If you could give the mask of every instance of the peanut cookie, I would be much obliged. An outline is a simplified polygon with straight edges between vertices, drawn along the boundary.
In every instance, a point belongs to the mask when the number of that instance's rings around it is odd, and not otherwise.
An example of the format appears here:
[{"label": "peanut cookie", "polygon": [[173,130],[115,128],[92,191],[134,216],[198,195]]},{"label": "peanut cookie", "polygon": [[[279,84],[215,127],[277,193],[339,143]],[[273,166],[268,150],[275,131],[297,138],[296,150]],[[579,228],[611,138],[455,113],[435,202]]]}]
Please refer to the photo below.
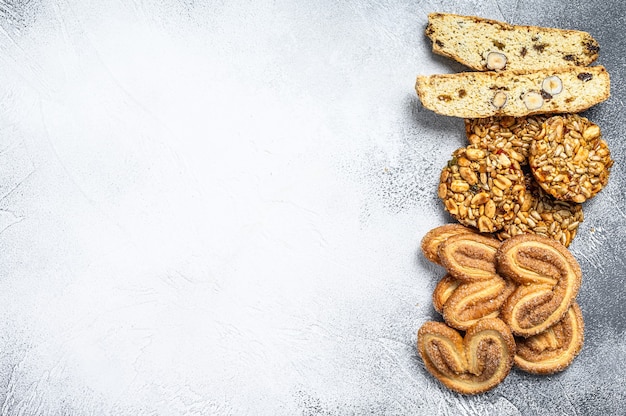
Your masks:
[{"label": "peanut cookie", "polygon": [[482,232],[494,232],[501,229],[515,217],[515,212],[524,201],[525,191],[523,173],[517,160],[513,159],[509,151],[501,149],[497,152],[492,152],[477,145],[470,145],[464,148],[457,149],[441,174],[438,195],[443,202],[446,210],[462,224],[477,228]]},{"label": "peanut cookie", "polygon": [[576,235],[579,226],[584,218],[582,205],[578,203],[558,200],[547,194],[536,182],[531,173],[525,174],[526,192],[525,200],[520,206],[513,220],[505,225],[496,235],[501,240],[505,240],[513,236],[527,233],[543,235],[553,239],[568,247]]},{"label": "peanut cookie", "polygon": [[465,128],[469,143],[478,145],[492,152],[496,152],[500,149],[504,149],[509,151],[512,158],[518,161],[522,165],[526,166],[531,144],[542,132],[542,124],[548,117],[544,115],[533,115],[535,116],[517,117],[512,117],[508,116],[500,117],[493,117],[474,119],[465,119]]},{"label": "peanut cookie", "polygon": [[575,114],[556,116],[547,119],[544,124],[546,134],[533,142],[530,149],[529,164],[538,183],[546,192],[558,199],[581,203],[594,196],[607,184],[611,167],[613,163],[607,144],[601,137],[600,127],[585,118]]}]

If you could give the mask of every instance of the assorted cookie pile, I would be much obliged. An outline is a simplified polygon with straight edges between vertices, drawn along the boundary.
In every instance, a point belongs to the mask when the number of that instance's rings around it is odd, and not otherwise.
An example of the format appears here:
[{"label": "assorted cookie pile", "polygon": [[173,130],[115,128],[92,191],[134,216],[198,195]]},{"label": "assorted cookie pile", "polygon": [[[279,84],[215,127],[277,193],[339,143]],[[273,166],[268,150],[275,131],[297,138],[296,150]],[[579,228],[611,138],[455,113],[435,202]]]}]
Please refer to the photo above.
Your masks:
[{"label": "assorted cookie pile", "polygon": [[465,123],[469,145],[454,152],[451,159],[441,171],[438,195],[449,214],[462,224],[477,228],[480,232],[495,233],[501,239],[524,233],[533,233],[551,237],[568,247],[584,218],[581,204],[594,196],[607,185],[612,162],[607,143],[601,138],[599,126],[578,114],[564,114],[555,116],[537,115],[518,118],[510,117],[492,117],[481,119],[467,119]]},{"label": "assorted cookie pile", "polygon": [[[582,273],[577,261],[561,243],[547,237],[529,234],[519,235],[502,242],[495,238],[486,236],[458,224],[448,224],[429,231],[422,240],[422,250],[426,258],[445,267],[447,273],[438,283],[433,293],[433,305],[446,322],[426,322],[418,331],[418,350],[427,370],[447,387],[462,394],[478,394],[495,387],[508,375],[513,365],[532,374],[550,374],[561,371],[571,364],[582,348],[584,327],[582,315],[575,300],[581,284]],[[458,331],[465,331],[464,338]]]},{"label": "assorted cookie pile", "polygon": [[588,66],[598,58],[599,45],[587,32],[513,25],[481,18],[439,13],[432,13],[425,34],[432,39],[434,52],[455,59],[476,71],[455,74],[418,76],[415,88],[423,106],[440,114],[464,118],[468,145],[456,150],[441,172],[437,193],[446,211],[458,222],[431,230],[422,240],[422,250],[426,258],[444,267],[447,273],[435,287],[432,303],[445,322],[428,322],[418,332],[418,349],[427,370],[449,388],[464,394],[476,394],[492,388],[505,378],[513,365],[531,373],[548,374],[560,371],[569,365],[582,347],[584,326],[581,312],[575,300],[581,281],[580,267],[567,248],[573,240],[584,217],[582,204],[599,193],[607,184],[613,162],[598,125],[577,113],[609,98],[610,80],[604,66]]}]

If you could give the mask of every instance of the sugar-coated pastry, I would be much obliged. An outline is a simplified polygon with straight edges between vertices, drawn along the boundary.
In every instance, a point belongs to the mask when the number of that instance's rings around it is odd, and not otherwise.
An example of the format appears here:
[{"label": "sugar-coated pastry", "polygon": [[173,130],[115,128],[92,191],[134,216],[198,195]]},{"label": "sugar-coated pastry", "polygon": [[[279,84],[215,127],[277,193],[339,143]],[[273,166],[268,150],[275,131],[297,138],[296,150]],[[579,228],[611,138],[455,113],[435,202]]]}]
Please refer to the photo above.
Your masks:
[{"label": "sugar-coated pastry", "polygon": [[468,395],[481,393],[490,390],[502,382],[509,373],[512,366],[515,353],[515,341],[507,325],[497,318],[486,318],[479,321],[469,329],[463,337],[455,330],[443,323],[428,321],[418,330],[417,343],[418,351],[424,363],[426,369],[446,387],[457,392]]},{"label": "sugar-coated pastry", "polygon": [[494,318],[500,316],[500,309],[509,296],[515,289],[516,285],[508,279],[504,279],[500,277],[491,278],[493,279],[460,284],[450,295],[443,306],[442,311],[444,319],[448,325],[456,329],[462,330],[466,330],[482,318]]},{"label": "sugar-coated pastry", "polygon": [[439,247],[439,256],[441,263],[448,271],[452,275],[456,278],[464,282],[470,282],[482,280],[488,280],[498,276],[496,270],[495,255],[501,243],[498,239],[479,234],[461,234],[447,238]]},{"label": "sugar-coated pastry", "polygon": [[550,238],[533,234],[523,234],[511,238],[502,243],[496,256],[499,273],[511,279],[519,285],[501,308],[501,317],[510,327],[513,334],[524,337],[528,337],[541,333],[561,320],[569,309],[579,291],[582,275],[580,267],[571,253],[561,244]]},{"label": "sugar-coated pastry", "polygon": [[563,370],[569,366],[582,349],[584,338],[584,324],[582,314],[578,305],[575,301],[571,306],[563,319],[551,327],[536,335],[523,339],[516,340],[516,354],[514,360],[516,366],[524,371],[535,374],[552,374]]},{"label": "sugar-coated pastry", "polygon": [[439,245],[451,236],[459,234],[474,233],[477,231],[472,228],[466,227],[460,224],[447,224],[435,228],[426,233],[421,242],[421,249],[425,257],[432,262],[439,264],[441,264],[438,254]]}]

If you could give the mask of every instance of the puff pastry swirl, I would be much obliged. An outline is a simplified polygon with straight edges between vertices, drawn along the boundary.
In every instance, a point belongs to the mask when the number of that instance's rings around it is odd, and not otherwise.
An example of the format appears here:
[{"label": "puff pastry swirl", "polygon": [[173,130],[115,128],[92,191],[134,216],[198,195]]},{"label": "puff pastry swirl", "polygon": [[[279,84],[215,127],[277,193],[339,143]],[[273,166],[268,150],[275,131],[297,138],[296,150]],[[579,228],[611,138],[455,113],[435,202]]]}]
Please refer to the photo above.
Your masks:
[{"label": "puff pastry swirl", "polygon": [[569,309],[577,294],[580,287],[582,275],[580,267],[570,252],[561,244],[549,238],[532,234],[524,234],[513,237],[502,244],[496,256],[499,273],[511,279],[519,285],[501,308],[501,317],[510,327],[513,334],[524,337],[528,337],[541,333],[561,320]]},{"label": "puff pastry swirl", "polygon": [[463,337],[455,330],[442,323],[430,321],[425,323],[419,330],[417,340],[418,351],[427,370],[443,384],[450,389],[463,394],[478,394],[494,388],[508,375],[513,364],[513,358],[515,354],[515,341],[507,325],[497,318],[484,318],[471,327]]},{"label": "puff pastry swirl", "polygon": [[459,224],[447,224],[435,228],[426,233],[422,239],[421,244],[421,250],[425,257],[432,262],[441,265],[438,253],[439,246],[451,236],[459,234],[476,233],[476,230]]},{"label": "puff pastry swirl", "polygon": [[461,234],[451,236],[441,243],[439,247],[438,253],[441,263],[448,271],[452,275],[456,278],[464,282],[473,282],[483,280],[489,280],[499,276],[496,271],[496,264],[495,260],[496,252],[502,243],[497,239],[478,234]]},{"label": "puff pastry swirl", "polygon": [[462,283],[449,274],[438,282],[433,294],[433,304],[436,310],[443,315],[444,319],[449,326],[459,330],[466,330],[482,318],[494,318],[499,316],[501,307],[508,297],[515,289],[516,285],[509,280],[497,276],[491,279],[467,283]]},{"label": "puff pastry swirl", "polygon": [[538,334],[524,339],[517,339],[516,344],[516,354],[514,358],[515,365],[524,371],[535,374],[552,374],[563,370],[569,366],[582,349],[584,338],[584,324],[582,314],[578,304],[574,301],[563,319],[553,326]]}]

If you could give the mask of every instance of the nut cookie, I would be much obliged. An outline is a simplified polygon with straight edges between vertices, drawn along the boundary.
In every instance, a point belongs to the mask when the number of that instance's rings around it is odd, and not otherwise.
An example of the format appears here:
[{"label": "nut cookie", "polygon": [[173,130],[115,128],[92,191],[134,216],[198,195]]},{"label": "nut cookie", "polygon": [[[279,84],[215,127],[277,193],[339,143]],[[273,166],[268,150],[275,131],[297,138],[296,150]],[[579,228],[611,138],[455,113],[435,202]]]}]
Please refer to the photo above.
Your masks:
[{"label": "nut cookie", "polygon": [[477,71],[510,69],[508,70],[552,68],[575,65],[588,65],[598,58],[599,44],[589,33],[575,30],[513,25],[499,21],[473,16],[464,16],[446,13],[431,13],[428,17],[428,25],[424,33],[433,41],[432,48],[434,53],[449,57]]},{"label": "nut cookie", "polygon": [[492,152],[496,152],[500,149],[504,149],[510,152],[512,158],[516,160],[522,165],[526,165],[530,149],[531,143],[542,134],[542,128],[543,122],[549,117],[544,115],[533,115],[535,116],[517,117],[504,116],[502,117],[492,117],[473,119],[465,119],[465,128],[469,143],[478,145]]},{"label": "nut cookie", "polygon": [[496,235],[501,240],[505,240],[517,235],[529,233],[541,235],[549,237],[568,247],[576,235],[579,225],[584,219],[582,205],[578,203],[558,200],[547,194],[536,182],[531,174],[525,174],[526,193],[525,200],[520,206],[513,220],[505,225]]},{"label": "nut cookie", "polygon": [[454,152],[451,159],[441,172],[438,190],[438,196],[443,202],[446,210],[462,224],[477,228],[482,232],[494,232],[500,230],[515,217],[515,212],[524,201],[525,194],[524,177],[519,164],[506,149],[501,149],[497,152],[492,152],[477,145],[469,145]]},{"label": "nut cookie", "polygon": [[465,118],[484,118],[492,116],[510,116],[519,117],[536,114],[578,113],[610,98],[610,76],[603,66],[598,65],[590,67],[574,67],[528,71],[469,72],[418,76],[416,82],[416,91],[423,106],[441,115]]},{"label": "nut cookie", "polygon": [[607,144],[602,138],[599,126],[576,114],[549,117],[544,123],[545,135],[533,142],[530,149],[529,162],[532,172],[540,186],[548,193],[558,199],[581,203],[594,196],[608,184],[610,169],[613,164]]}]

